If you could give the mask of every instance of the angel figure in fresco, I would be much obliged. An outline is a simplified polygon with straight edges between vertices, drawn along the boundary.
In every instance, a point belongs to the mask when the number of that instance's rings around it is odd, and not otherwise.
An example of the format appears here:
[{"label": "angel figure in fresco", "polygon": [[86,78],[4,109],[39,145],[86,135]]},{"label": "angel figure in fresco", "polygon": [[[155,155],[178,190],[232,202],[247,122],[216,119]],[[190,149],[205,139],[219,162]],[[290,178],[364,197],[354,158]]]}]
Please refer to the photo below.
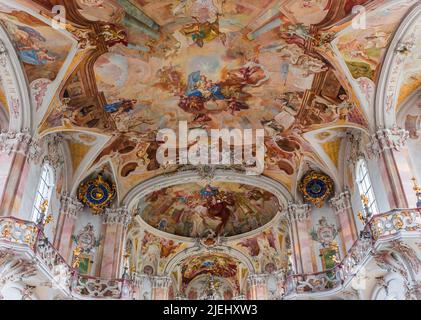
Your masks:
[{"label": "angel figure in fresco", "polygon": [[303,48],[296,44],[288,44],[286,41],[268,46],[262,49],[264,51],[270,51],[277,52],[280,56],[282,58],[289,62],[292,65],[302,70],[303,76],[306,77],[311,76],[309,75],[320,73],[328,70],[327,65],[321,59],[311,56],[305,52]]},{"label": "angel figure in fresco", "polygon": [[48,63],[48,62],[52,62],[55,61],[55,57],[50,55],[47,49],[39,49],[30,48],[22,50],[19,51],[19,55],[24,63],[30,64],[33,65],[44,65]]},{"label": "angel figure in fresco", "polygon": [[217,84],[213,83],[213,81],[208,79],[205,75],[201,75],[201,71],[197,71],[190,74],[188,78],[188,85],[187,90],[185,94],[189,97],[199,97],[207,99],[224,100],[225,98],[221,91],[221,87]]},{"label": "angel figure in fresco", "polygon": [[311,39],[315,39],[310,35],[309,28],[302,23],[297,23],[299,24],[289,24],[286,31],[291,37],[296,36],[306,40]]},{"label": "angel figure in fresco", "polygon": [[206,206],[208,210],[208,217],[214,220],[219,221],[215,229],[216,234],[219,235],[223,232],[229,220],[232,215],[232,211],[231,207],[235,205],[235,201],[231,194],[222,192],[217,195],[207,199],[207,203]]},{"label": "angel figure in fresco", "polygon": [[6,27],[11,28],[11,32],[16,40],[16,44],[19,55],[23,62],[32,65],[44,65],[48,63],[56,60],[55,56],[51,55],[47,49],[41,47],[39,43],[46,42],[46,39],[36,30],[30,27],[26,26],[16,26],[9,22]]},{"label": "angel figure in fresco", "polygon": [[[232,70],[224,70],[221,81],[215,82],[208,78],[199,71],[192,72],[188,77],[186,85],[181,84],[177,94],[180,98],[178,106],[186,112],[196,114],[195,121],[200,122],[205,122],[211,120],[206,115],[207,113],[229,111],[233,114],[237,111],[249,109],[249,107],[246,100],[252,95],[243,90],[246,87],[251,86],[258,87],[268,79],[268,75],[261,65],[253,62],[249,62],[243,66]],[[170,82],[170,79],[162,79],[158,85],[163,87]],[[163,72],[160,76],[164,77],[167,75]]]},{"label": "angel figure in fresco", "polygon": [[340,120],[347,120],[348,118],[349,113],[355,108],[355,104],[349,102],[348,96],[345,94],[338,97],[343,101],[337,106],[336,107],[336,111]]},{"label": "angel figure in fresco", "polygon": [[221,32],[219,28],[219,15],[218,13],[217,18],[214,22],[204,21],[206,22],[200,22],[198,18],[194,17],[193,18],[196,22],[186,25],[181,29],[181,33],[186,36],[190,36],[194,43],[198,46],[202,48],[206,42],[210,42],[215,39],[219,38],[225,46],[226,40],[226,34]]}]

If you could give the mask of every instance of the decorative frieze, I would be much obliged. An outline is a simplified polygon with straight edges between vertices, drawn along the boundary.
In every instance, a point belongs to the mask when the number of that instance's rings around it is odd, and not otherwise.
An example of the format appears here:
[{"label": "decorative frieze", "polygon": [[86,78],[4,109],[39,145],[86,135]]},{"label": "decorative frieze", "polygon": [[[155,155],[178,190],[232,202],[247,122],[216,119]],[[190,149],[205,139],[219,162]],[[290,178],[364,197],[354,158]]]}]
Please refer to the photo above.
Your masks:
[{"label": "decorative frieze", "polygon": [[151,279],[152,284],[152,288],[169,288],[170,285],[172,280],[171,279],[170,277],[166,276],[152,276]]},{"label": "decorative frieze", "polygon": [[46,137],[46,154],[44,157],[44,161],[47,161],[52,167],[56,169],[60,167],[64,162],[59,146],[63,143],[63,137],[57,134],[51,134]]},{"label": "decorative frieze", "polygon": [[349,148],[347,160],[351,165],[355,166],[359,159],[364,158],[365,158],[365,152],[363,147],[362,138],[362,134],[359,130],[355,132],[349,132],[347,133],[347,137],[349,144]]},{"label": "decorative frieze", "polygon": [[126,228],[129,224],[131,220],[131,216],[126,206],[121,208],[107,208],[103,216],[103,220],[105,224],[118,224],[122,225]]},{"label": "decorative frieze", "polygon": [[141,274],[135,273],[132,278],[133,284],[135,286],[140,287],[146,282],[144,281],[150,280],[150,276],[146,274]]},{"label": "decorative frieze", "polygon": [[263,274],[250,274],[247,279],[249,286],[266,286],[267,284],[267,275]]},{"label": "decorative frieze", "polygon": [[405,146],[407,141],[409,138],[409,131],[399,128],[395,124],[391,129],[379,128],[376,133],[372,135],[370,144],[367,145],[368,154],[370,158],[378,158],[384,151],[388,150],[399,151]]},{"label": "decorative frieze", "polygon": [[67,193],[63,193],[60,198],[60,213],[65,215],[68,216],[74,217],[76,218],[83,208],[83,204],[78,201],[78,200],[74,198],[69,196]]},{"label": "decorative frieze", "polygon": [[21,131],[4,131],[0,133],[0,153],[4,153],[8,155],[14,153],[18,153],[23,155],[27,157],[29,161],[38,161],[40,157],[41,153],[41,149],[39,146],[38,141],[31,136],[28,129],[25,129]]},{"label": "decorative frieze", "polygon": [[311,206],[307,204],[297,204],[290,202],[289,202],[285,215],[290,224],[294,221],[296,221],[301,222],[308,219],[311,210]]},{"label": "decorative frieze", "polygon": [[330,200],[329,203],[331,207],[334,211],[337,214],[341,213],[346,211],[346,210],[351,208],[351,195],[348,189],[345,191],[337,195]]}]

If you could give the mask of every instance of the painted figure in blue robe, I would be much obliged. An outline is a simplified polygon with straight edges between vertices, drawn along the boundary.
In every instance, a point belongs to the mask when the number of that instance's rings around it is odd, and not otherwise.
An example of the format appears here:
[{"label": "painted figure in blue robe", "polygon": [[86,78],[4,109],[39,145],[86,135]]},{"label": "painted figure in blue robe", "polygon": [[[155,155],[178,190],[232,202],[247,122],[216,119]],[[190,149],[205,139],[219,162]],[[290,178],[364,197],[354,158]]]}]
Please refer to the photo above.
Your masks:
[{"label": "painted figure in blue robe", "polygon": [[133,107],[137,102],[138,101],[133,99],[131,100],[124,99],[113,103],[106,104],[104,107],[104,110],[109,113],[115,113],[119,111],[122,112],[128,112],[134,109],[133,108]]},{"label": "painted figure in blue robe", "polygon": [[29,49],[21,49],[18,53],[20,57],[23,62],[32,65],[44,65],[48,63],[49,62],[55,61],[55,57],[49,55],[48,50],[44,49],[38,49],[38,50],[31,48],[27,48]]},{"label": "painted figure in blue robe", "polygon": [[213,187],[209,185],[208,185],[200,190],[200,195],[202,198],[211,197],[216,195],[220,192],[219,191],[217,187]]},{"label": "painted figure in blue robe", "polygon": [[203,74],[202,76],[200,71],[197,71],[190,74],[188,78],[188,85],[187,90],[185,94],[189,97],[200,97],[205,99],[224,100],[225,98],[221,91],[221,87],[217,84],[213,83],[212,81],[207,79]]}]

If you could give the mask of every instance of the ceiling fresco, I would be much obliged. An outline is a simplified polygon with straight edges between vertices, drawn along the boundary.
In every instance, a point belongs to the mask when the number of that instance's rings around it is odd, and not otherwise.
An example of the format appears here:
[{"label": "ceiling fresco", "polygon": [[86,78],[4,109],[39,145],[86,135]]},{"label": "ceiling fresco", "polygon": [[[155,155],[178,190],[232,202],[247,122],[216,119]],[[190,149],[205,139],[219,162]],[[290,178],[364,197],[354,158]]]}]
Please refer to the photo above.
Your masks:
[{"label": "ceiling fresco", "polygon": [[[265,133],[265,166],[263,175],[286,187],[293,197],[297,194],[297,184],[307,170],[320,170],[333,178],[335,185],[354,185],[350,162],[343,158],[352,132],[361,132],[361,143],[369,144],[368,136],[362,134],[369,131],[377,83],[383,60],[397,27],[416,0],[241,0],[84,0],[64,1],[70,18],[64,30],[58,31],[46,23],[51,17],[52,0],[16,1],[19,5],[30,4],[34,14],[11,7],[0,0],[0,22],[14,44],[32,91],[35,113],[39,120],[37,133],[42,137],[55,133],[63,140],[69,160],[65,164],[71,178],[61,171],[58,183],[59,190],[74,192],[85,179],[103,170],[116,186],[115,207],[122,206],[122,201],[135,187],[149,179],[190,170],[178,165],[162,165],[155,159],[162,142],[155,139],[159,129],[178,129],[179,121],[187,121],[189,129],[263,129]],[[216,182],[206,176],[199,182],[186,182],[162,188],[136,200],[136,212],[129,226],[126,247],[130,269],[151,275],[161,275],[168,271],[179,286],[177,290],[194,299],[206,290],[212,275],[221,296],[230,297],[241,292],[248,271],[270,274],[289,267],[291,246],[287,221],[276,218],[287,204],[279,202],[275,195],[259,187],[230,181]],[[416,45],[406,63],[400,84],[399,106],[420,87],[420,40]],[[364,5],[367,11],[367,28],[355,31],[350,24],[354,5]],[[55,91],[43,102],[47,86],[54,81],[60,82]],[[0,83],[0,105],[8,114],[5,94]],[[72,61],[67,61],[76,39],[79,44]],[[421,27],[411,35],[419,41]],[[197,141],[188,141],[189,148]]]},{"label": "ceiling fresco", "polygon": [[140,201],[141,217],[144,221],[153,227],[165,232],[185,237],[201,237],[208,233],[227,237],[246,233],[265,225],[273,219],[281,208],[277,198],[269,192],[256,187],[235,183],[221,182],[208,184],[204,183],[192,183],[169,187],[153,192]]},{"label": "ceiling fresco", "polygon": [[379,75],[380,67],[390,42],[400,22],[408,11],[417,1],[415,0],[402,0],[398,1],[378,1],[369,6],[366,14],[365,27],[356,30],[349,22],[333,28],[329,31],[337,33],[336,39],[332,42],[334,50],[339,51],[339,58],[351,76],[350,80],[356,90],[359,97],[362,101],[361,103],[367,107],[374,103],[374,99],[375,89]]},{"label": "ceiling fresco", "polygon": [[54,81],[66,58],[72,46],[72,41],[44,22],[27,13],[0,3],[0,21],[7,31],[17,50],[20,59],[24,66],[29,83],[42,79],[48,83]]},{"label": "ceiling fresco", "polygon": [[163,166],[156,162],[156,153],[161,143],[156,141],[156,131],[165,128],[177,129],[180,121],[187,120],[189,129],[248,128],[265,130],[266,162],[264,174],[292,188],[304,159],[310,159],[323,167],[323,158],[304,137],[304,133],[334,125],[366,128],[368,124],[365,111],[361,109],[353,93],[348,90],[341,72],[332,67],[335,57],[331,61],[317,51],[321,36],[313,26],[327,19],[328,12],[334,12],[338,19],[351,11],[352,7],[366,1],[346,1],[334,4],[330,1],[209,1],[87,1],[79,0],[80,12],[87,20],[119,22],[125,29],[124,33],[117,32],[120,40],[111,44],[100,54],[86,46],[86,61],[70,75],[60,94],[53,99],[40,127],[40,132],[67,130],[86,130],[110,136],[109,141],[90,164],[94,167],[110,161],[114,166],[121,199],[139,182],[164,173],[176,171],[178,166]]},{"label": "ceiling fresco", "polygon": [[9,114],[9,108],[7,100],[1,78],[0,79],[0,107],[4,110],[7,115]]},{"label": "ceiling fresco", "polygon": [[410,50],[410,53],[405,62],[405,65],[402,72],[400,89],[399,96],[397,103],[396,112],[398,112],[400,108],[407,98],[418,89],[421,85],[421,23],[419,20],[414,26],[411,34],[409,34],[408,39],[409,42],[413,42],[413,46]]},{"label": "ceiling fresco", "polygon": [[233,288],[231,283],[224,278],[220,277],[214,277],[207,275],[197,276],[193,281],[190,282],[188,286],[185,290],[185,296],[190,300],[197,300],[206,295],[206,293],[211,292],[219,298],[219,299],[230,300],[234,297],[236,292]]}]

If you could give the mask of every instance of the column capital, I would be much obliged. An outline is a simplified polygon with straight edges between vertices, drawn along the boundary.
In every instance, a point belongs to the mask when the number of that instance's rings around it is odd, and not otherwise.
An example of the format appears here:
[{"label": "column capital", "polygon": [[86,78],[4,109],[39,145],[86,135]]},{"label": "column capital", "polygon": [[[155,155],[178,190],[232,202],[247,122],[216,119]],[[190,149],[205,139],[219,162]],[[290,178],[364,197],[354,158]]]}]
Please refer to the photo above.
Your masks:
[{"label": "column capital", "polygon": [[128,207],[122,207],[118,208],[107,208],[105,211],[103,218],[103,222],[106,224],[117,224],[122,225],[126,228],[129,224],[131,220],[131,216],[127,208]]},{"label": "column capital", "polygon": [[150,276],[146,274],[142,274],[136,272],[134,272],[132,278],[134,285],[139,286],[141,286],[144,282],[144,281],[149,279],[150,281]]},{"label": "column capital", "polygon": [[267,283],[267,275],[263,274],[250,274],[247,279],[248,284],[251,286],[266,285]]},{"label": "column capital", "polygon": [[21,131],[12,131],[14,130],[2,131],[0,134],[0,153],[4,153],[9,155],[13,153],[17,153],[21,154],[25,156],[30,160],[39,160],[41,153],[41,149],[39,146],[38,140],[33,137],[30,133],[29,129],[25,129]]},{"label": "column capital", "polygon": [[376,133],[372,135],[370,139],[372,141],[367,145],[368,154],[370,158],[378,158],[385,150],[399,151],[405,146],[409,138],[409,131],[398,127],[395,124],[392,128],[388,128],[378,127]]},{"label": "column capital", "polygon": [[152,288],[169,288],[172,280],[171,279],[170,277],[166,276],[152,276],[150,277],[152,284]]},{"label": "column capital", "polygon": [[84,205],[76,199],[72,197],[70,197],[68,193],[63,193],[60,197],[60,213],[64,214],[64,215],[76,218],[80,213],[83,209]]},{"label": "column capital", "polygon": [[63,143],[63,138],[61,135],[57,134],[51,134],[45,137],[46,141],[47,149],[47,154],[44,156],[44,160],[48,162],[52,167],[56,169],[63,164],[63,161],[62,156],[60,152],[59,146]]},{"label": "column capital", "polygon": [[287,210],[285,211],[285,215],[289,222],[290,224],[294,221],[296,221],[301,222],[306,220],[310,217],[311,207],[309,204],[298,204],[290,202],[288,204]]},{"label": "column capital", "polygon": [[342,212],[347,209],[351,209],[351,195],[349,191],[350,190],[345,190],[345,191],[339,194],[335,195],[329,202],[330,205],[336,214],[338,214]]}]

